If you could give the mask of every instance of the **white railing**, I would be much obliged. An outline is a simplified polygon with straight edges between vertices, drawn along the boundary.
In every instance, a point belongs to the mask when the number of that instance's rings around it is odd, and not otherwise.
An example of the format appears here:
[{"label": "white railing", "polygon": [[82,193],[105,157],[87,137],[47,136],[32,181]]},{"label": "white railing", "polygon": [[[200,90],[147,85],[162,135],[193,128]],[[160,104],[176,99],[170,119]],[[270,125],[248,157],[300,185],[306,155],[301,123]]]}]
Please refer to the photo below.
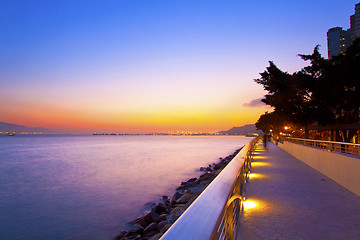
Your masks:
[{"label": "white railing", "polygon": [[309,146],[323,149],[328,151],[348,154],[356,156],[360,156],[360,144],[349,143],[341,142],[325,141],[319,140],[315,140],[296,138],[284,138],[285,141],[291,142],[307,146]]},{"label": "white railing", "polygon": [[186,239],[197,240],[220,239],[233,239],[239,226],[240,215],[244,198],[244,193],[247,176],[251,165],[251,161],[256,145],[260,138],[256,138],[242,148],[242,149],[234,158],[199,196],[172,226],[162,237],[161,240],[181,240]]}]

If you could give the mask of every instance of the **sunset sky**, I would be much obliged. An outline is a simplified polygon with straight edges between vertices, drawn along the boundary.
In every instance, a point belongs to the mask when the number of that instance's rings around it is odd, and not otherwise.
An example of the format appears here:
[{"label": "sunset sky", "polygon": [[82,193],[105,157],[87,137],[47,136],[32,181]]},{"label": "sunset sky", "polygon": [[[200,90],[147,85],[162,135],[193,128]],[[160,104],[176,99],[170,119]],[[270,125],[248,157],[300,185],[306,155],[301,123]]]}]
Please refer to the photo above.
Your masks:
[{"label": "sunset sky", "polygon": [[217,131],[256,122],[259,116],[269,109],[256,101],[266,93],[253,81],[268,65],[270,59],[281,69],[291,73],[306,65],[296,54],[311,53],[317,44],[321,44],[320,51],[327,58],[326,33],[329,28],[339,26],[347,29],[357,1],[344,0],[262,1],[240,0],[236,1],[186,0],[115,0],[111,1],[71,0],[52,1],[44,0],[2,0],[0,10],[0,121],[34,127],[44,127],[60,132],[71,132],[90,133],[96,131],[132,132],[203,131]]}]

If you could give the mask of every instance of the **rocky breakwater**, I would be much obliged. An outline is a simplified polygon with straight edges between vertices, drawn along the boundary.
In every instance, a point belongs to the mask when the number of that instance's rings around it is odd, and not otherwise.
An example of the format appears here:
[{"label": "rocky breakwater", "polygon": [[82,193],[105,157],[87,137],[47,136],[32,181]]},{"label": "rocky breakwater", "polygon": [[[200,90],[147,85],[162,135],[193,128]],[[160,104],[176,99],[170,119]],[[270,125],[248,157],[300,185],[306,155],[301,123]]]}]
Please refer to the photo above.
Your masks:
[{"label": "rocky breakwater", "polygon": [[240,148],[230,155],[224,158],[220,158],[218,163],[214,163],[208,166],[200,168],[200,171],[205,172],[199,177],[190,179],[185,182],[181,182],[180,186],[177,188],[175,193],[171,199],[167,196],[163,196],[160,202],[156,203],[152,203],[152,210],[147,212],[142,216],[137,218],[130,222],[131,228],[127,231],[123,231],[113,239],[118,240],[158,240],[171,226],[191,204],[211,182],[237,154],[242,148]]}]

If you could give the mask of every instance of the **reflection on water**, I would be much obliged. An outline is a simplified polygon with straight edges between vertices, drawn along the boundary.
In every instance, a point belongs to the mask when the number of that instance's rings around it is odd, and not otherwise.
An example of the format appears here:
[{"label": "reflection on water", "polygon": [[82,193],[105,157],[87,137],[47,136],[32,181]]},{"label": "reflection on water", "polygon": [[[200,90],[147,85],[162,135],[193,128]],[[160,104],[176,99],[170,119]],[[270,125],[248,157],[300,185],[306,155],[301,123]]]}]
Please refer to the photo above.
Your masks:
[{"label": "reflection on water", "polygon": [[21,136],[0,138],[0,239],[111,239],[123,228],[125,223],[140,214],[139,209],[143,209],[145,203],[159,199],[164,194],[170,195],[181,181],[201,174],[198,170],[200,166],[205,166],[231,153],[248,142],[251,138],[228,136],[175,136]]}]

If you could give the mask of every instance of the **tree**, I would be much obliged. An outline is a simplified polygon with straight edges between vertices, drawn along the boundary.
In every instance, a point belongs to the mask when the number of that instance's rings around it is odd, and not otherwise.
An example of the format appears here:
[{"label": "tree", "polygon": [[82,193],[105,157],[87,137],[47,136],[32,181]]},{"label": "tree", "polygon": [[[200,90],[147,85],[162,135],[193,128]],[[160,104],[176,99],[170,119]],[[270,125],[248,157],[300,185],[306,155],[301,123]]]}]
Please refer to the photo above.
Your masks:
[{"label": "tree", "polygon": [[[261,130],[266,130],[268,125],[274,124],[273,120],[276,115],[279,121],[289,121],[297,125],[305,127],[311,125],[348,124],[359,123],[360,119],[360,41],[359,38],[348,49],[345,54],[341,55],[330,60],[324,59],[318,51],[319,46],[315,47],[312,55],[299,55],[304,61],[310,61],[310,65],[292,74],[281,71],[273,62],[269,62],[269,65],[266,69],[255,82],[263,86],[268,93],[262,101],[275,108],[272,113],[266,113],[259,118],[257,125]],[[339,130],[339,136],[342,135],[343,140],[348,140],[357,133],[357,130],[347,131],[347,135],[343,130]]]}]

